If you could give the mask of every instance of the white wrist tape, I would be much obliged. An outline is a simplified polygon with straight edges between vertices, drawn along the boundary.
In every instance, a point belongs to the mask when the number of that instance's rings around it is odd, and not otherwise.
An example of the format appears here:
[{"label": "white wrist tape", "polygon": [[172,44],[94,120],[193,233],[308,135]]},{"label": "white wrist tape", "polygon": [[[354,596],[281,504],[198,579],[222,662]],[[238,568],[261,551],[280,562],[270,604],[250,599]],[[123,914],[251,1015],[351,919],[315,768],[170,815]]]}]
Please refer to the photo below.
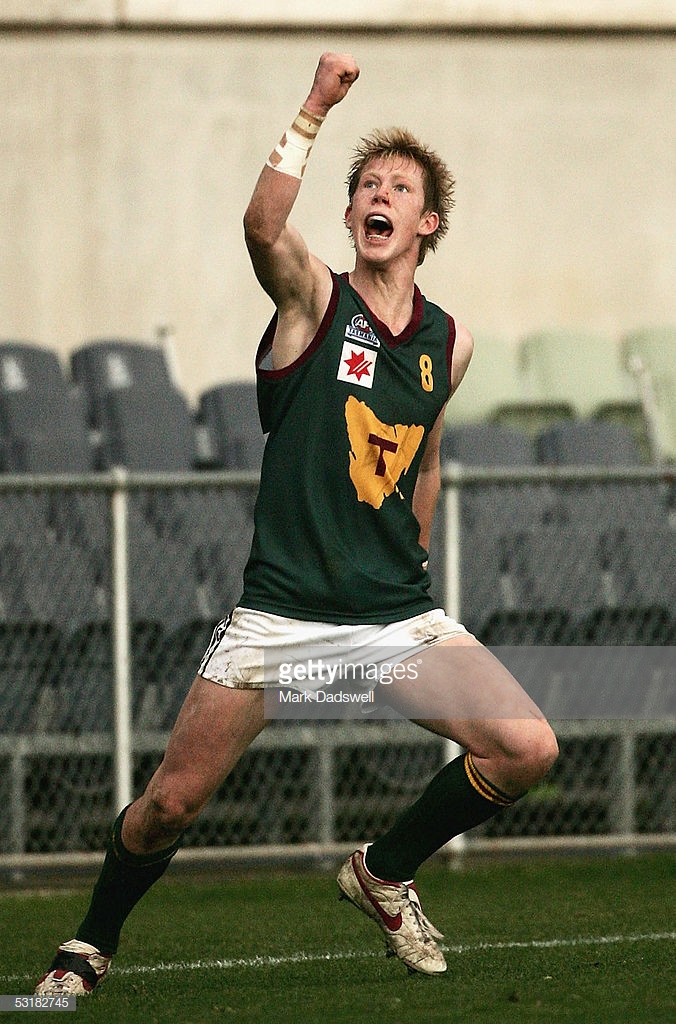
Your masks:
[{"label": "white wrist tape", "polygon": [[312,113],[302,107],[290,128],[286,131],[266,162],[273,169],[299,179],[303,177],[308,158],[318,131],[325,118]]}]

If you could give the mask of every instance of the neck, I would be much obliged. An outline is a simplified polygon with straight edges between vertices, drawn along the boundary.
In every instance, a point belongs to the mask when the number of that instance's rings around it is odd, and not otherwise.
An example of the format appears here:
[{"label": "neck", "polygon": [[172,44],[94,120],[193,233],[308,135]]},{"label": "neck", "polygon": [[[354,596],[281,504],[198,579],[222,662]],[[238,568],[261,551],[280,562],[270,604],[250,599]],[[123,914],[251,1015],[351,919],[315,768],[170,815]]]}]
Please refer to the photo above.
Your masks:
[{"label": "neck", "polygon": [[349,282],[381,322],[385,324],[395,336],[401,333],[408,325],[412,316],[414,296],[414,278],[411,273],[395,275],[386,270],[381,272],[370,268],[361,268],[357,266],[349,275]]}]

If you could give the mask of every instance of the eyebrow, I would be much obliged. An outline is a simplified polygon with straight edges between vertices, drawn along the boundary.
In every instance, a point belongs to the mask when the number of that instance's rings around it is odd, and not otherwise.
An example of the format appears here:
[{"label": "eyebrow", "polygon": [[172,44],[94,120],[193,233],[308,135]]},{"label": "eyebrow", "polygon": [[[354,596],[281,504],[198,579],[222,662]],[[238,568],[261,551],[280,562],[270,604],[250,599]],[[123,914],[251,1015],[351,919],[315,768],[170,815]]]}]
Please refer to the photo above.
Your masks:
[{"label": "eyebrow", "polygon": [[[409,184],[413,184],[415,180],[415,175],[405,171],[395,170],[390,173],[397,180]],[[382,181],[382,177],[379,173],[367,168],[363,172],[361,176],[362,181],[369,176]]]}]

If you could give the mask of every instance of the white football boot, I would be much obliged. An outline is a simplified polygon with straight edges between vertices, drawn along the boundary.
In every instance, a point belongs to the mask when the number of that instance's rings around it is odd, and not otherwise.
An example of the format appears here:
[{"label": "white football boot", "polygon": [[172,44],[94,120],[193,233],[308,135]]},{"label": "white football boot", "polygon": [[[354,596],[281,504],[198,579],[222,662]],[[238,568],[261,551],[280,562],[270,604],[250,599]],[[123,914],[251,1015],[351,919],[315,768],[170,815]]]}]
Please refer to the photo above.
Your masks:
[{"label": "white football boot", "polygon": [[103,955],[95,947],[74,938],[60,945],[47,973],[41,978],[36,987],[34,994],[56,996],[82,996],[89,995],[105,976],[113,957]]},{"label": "white football boot", "polygon": [[409,971],[432,975],[443,973],[448,967],[436,940],[443,938],[443,934],[435,928],[423,913],[418,893],[413,883],[381,881],[370,874],[364,862],[365,846],[354,853],[341,867],[337,880],[342,899],[348,900],[378,924],[385,936],[389,956],[397,956],[407,967]]}]

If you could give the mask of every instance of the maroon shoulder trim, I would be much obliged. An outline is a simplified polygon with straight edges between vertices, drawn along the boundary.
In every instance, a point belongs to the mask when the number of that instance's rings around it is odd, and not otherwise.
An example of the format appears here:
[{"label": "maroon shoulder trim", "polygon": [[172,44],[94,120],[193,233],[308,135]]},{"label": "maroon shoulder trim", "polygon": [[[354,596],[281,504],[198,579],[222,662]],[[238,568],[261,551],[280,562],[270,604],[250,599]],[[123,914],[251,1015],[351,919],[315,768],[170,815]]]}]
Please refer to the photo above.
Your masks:
[{"label": "maroon shoulder trim", "polygon": [[282,379],[294,371],[308,359],[326,337],[337,308],[339,297],[339,285],[338,280],[334,272],[330,271],[332,279],[332,293],[326,310],[315,336],[305,350],[291,363],[284,367],[277,369],[264,369],[261,364],[271,349],[277,325],[277,313],[274,314],[264,333],[258,348],[255,364],[257,374],[262,378],[269,380]]}]

